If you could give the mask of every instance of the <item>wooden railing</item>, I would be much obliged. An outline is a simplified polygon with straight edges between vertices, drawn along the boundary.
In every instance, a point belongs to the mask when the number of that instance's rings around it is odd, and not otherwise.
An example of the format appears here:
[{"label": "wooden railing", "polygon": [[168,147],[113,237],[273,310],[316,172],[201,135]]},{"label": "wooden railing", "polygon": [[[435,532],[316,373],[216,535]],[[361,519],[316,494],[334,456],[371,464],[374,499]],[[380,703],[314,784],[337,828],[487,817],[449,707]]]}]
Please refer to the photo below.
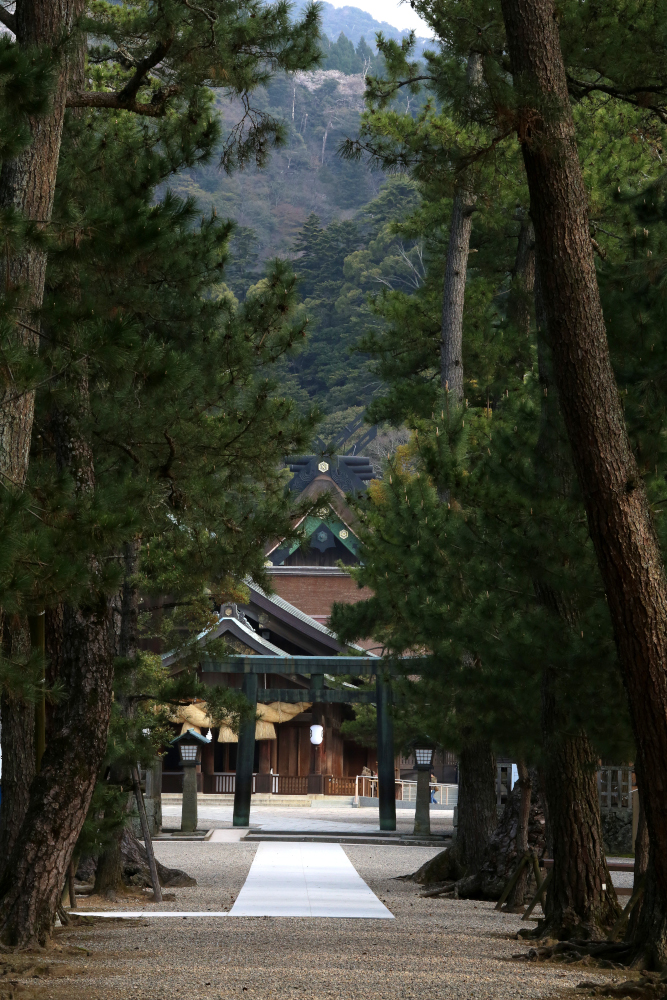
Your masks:
[{"label": "wooden railing", "polygon": [[344,777],[328,776],[328,780],[324,784],[324,793],[330,795],[353,796],[355,793],[355,777]]},{"label": "wooden railing", "polygon": [[[325,795],[340,796],[354,796],[357,779],[359,782],[359,794],[377,796],[377,779],[322,775],[322,788]],[[216,772],[212,774],[198,774],[198,790],[210,794],[233,795],[235,792],[236,772]],[[308,795],[308,776],[274,775],[261,775],[262,779],[270,778],[272,793],[284,795]],[[162,773],[162,793],[182,793],[183,781],[183,771]],[[257,775],[253,773],[252,794],[256,793],[256,783]],[[269,791],[263,787],[266,782],[261,781],[259,792]]]},{"label": "wooden railing", "polygon": [[286,795],[294,794],[297,795],[305,795],[308,791],[308,780],[307,776],[296,776],[280,775],[278,778],[278,793]]},{"label": "wooden railing", "polygon": [[234,794],[235,788],[235,780],[236,776],[234,772],[220,772],[207,775],[205,783],[207,793],[212,794]]},{"label": "wooden railing", "polygon": [[[435,783],[430,783],[431,796],[434,804],[444,805],[452,808],[457,805],[458,797],[458,786],[454,785]],[[357,805],[360,797],[378,798],[378,780],[377,776],[360,775],[354,779],[350,779],[355,785],[353,792]],[[412,802],[416,801],[417,782],[397,779],[395,783],[395,796],[397,800]]]}]

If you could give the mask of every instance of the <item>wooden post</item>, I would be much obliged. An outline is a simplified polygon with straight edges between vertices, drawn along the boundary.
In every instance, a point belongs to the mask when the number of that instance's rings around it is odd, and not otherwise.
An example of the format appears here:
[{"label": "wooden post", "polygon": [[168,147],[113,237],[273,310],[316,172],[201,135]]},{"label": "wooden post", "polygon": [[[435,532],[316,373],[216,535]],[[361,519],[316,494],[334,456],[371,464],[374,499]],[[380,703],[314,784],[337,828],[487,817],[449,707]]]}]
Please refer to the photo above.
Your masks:
[{"label": "wooden post", "polygon": [[430,836],[430,768],[427,770],[418,770],[417,775],[417,785],[415,811],[414,834],[425,835]]},{"label": "wooden post", "polygon": [[258,680],[257,674],[244,674],[243,685],[243,693],[251,704],[252,708],[247,718],[242,721],[238,743],[234,802],[233,827],[245,827],[249,826],[255,744],[255,737],[257,693]]},{"label": "wooden post", "polygon": [[69,862],[68,875],[68,881],[69,901],[71,909],[76,909],[77,907],[75,889],[75,877],[74,858],[72,857]]},{"label": "wooden post", "polygon": [[[548,872],[545,879],[538,887],[536,893],[522,917],[524,921],[529,918],[538,902],[542,901],[545,893],[549,886],[553,876],[553,867]],[[543,907],[544,907],[544,902],[542,902]]]},{"label": "wooden post", "polygon": [[[530,852],[526,852],[521,859],[518,865],[510,879],[506,885],[495,907],[496,910],[500,910],[517,882],[521,873],[526,865],[530,864],[531,858]],[[541,885],[541,877],[540,882]]]},{"label": "wooden post", "polygon": [[144,842],[146,850],[154,897],[154,901],[158,902],[162,902],[162,897],[153,848],[143,796],[140,784],[138,767],[136,765],[132,767],[132,776],[135,798],[137,803]]},{"label": "wooden post", "polygon": [[378,672],[376,682],[377,716],[378,790],[380,827],[381,831],[396,831],[396,813],[393,736],[393,722],[390,711],[391,697],[390,681],[382,674]]}]

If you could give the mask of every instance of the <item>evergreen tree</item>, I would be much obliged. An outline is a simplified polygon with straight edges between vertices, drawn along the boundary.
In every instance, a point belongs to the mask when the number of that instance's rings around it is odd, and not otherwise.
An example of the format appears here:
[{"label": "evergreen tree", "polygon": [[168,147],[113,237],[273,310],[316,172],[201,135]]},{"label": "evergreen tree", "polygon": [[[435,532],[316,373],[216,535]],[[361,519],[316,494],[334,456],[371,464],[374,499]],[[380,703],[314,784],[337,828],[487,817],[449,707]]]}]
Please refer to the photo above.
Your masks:
[{"label": "evergreen tree", "polygon": [[[263,287],[237,311],[227,296],[216,294],[231,226],[212,217],[196,229],[195,206],[168,195],[154,205],[156,188],[176,170],[212,153],[218,134],[209,99],[189,67],[189,100],[182,112],[142,123],[135,109],[77,113],[69,123],[56,198],[53,252],[43,319],[42,370],[48,372],[46,392],[38,398],[39,433],[30,490],[48,497],[41,551],[57,552],[57,573],[38,574],[30,585],[30,605],[51,604],[47,642],[51,676],[68,694],[53,707],[48,755],[35,781],[0,883],[0,934],[17,945],[44,940],[50,932],[64,874],[85,815],[105,749],[113,673],[114,599],[126,568],[125,590],[138,587],[136,558],[120,558],[145,538],[148,570],[179,595],[210,582],[224,594],[227,578],[255,569],[260,578],[262,544],[288,510],[275,469],[285,452],[302,443],[303,420],[293,418],[291,405],[277,396],[264,370],[302,337],[301,325],[291,322],[295,285],[286,265],[277,264]],[[296,34],[290,56],[285,7],[263,16],[263,30],[274,47],[273,67],[309,59],[307,41],[315,27],[312,19]],[[265,118],[252,137],[237,136],[234,157],[241,160],[253,149],[261,161],[276,130]],[[258,53],[234,65],[244,88],[269,71]],[[109,28],[123,12],[108,7]],[[56,854],[44,855],[43,843],[56,843]]]}]

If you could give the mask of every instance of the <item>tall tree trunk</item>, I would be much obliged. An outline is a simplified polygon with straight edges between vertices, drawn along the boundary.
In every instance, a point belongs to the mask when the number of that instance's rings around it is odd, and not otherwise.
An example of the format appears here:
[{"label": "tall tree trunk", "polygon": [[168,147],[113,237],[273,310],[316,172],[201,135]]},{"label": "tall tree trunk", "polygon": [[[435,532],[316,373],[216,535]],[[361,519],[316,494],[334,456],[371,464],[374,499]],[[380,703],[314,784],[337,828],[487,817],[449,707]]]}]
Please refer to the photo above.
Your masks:
[{"label": "tall tree trunk", "polygon": [[[113,661],[110,600],[97,588],[98,567],[93,557],[90,564],[90,599],[77,607],[64,603],[59,632],[60,681],[66,694],[55,707],[51,726],[48,757],[32,784],[28,810],[0,883],[0,941],[11,946],[26,947],[45,943],[50,933],[71,858],[89,806],[98,772],[105,754],[112,699]],[[71,474],[82,502],[96,487],[92,450],[83,431],[88,417],[88,388],[84,377],[73,386],[70,411],[54,411],[51,419],[57,464]]]},{"label": "tall tree trunk", "polygon": [[[633,892],[646,885],[649,877],[650,851],[650,845],[645,813],[642,802],[641,781],[639,781],[637,795],[638,799],[636,806],[639,812],[634,850],[635,858],[634,863]],[[642,922],[642,914],[644,903],[644,896],[635,905],[629,917],[627,932],[628,939],[637,943],[640,947],[639,963],[643,968],[645,964],[642,953],[644,943],[648,936]]]},{"label": "tall tree trunk", "polygon": [[538,927],[539,935],[563,939],[575,937],[597,939],[603,938],[619,916],[620,909],[607,866],[601,828],[597,779],[597,758],[585,733],[568,734],[566,726],[559,715],[554,692],[554,671],[548,667],[544,671],[542,719],[546,795],[552,825],[554,866],[546,901],[545,919]]},{"label": "tall tree trunk", "polygon": [[[646,787],[645,807],[655,882],[643,906],[652,961],[661,966],[667,963],[667,796],[663,794],[664,765],[667,755],[667,580],[645,489],[630,444],[611,365],[588,225],[586,192],[581,171],[553,0],[501,0],[514,78],[522,95],[535,95],[516,111],[518,137],[522,145],[536,236],[536,255],[543,277],[544,296],[556,380],[576,470],[587,511],[588,523],[605,587],[628,696],[640,768]],[[549,117],[542,117],[542,107],[549,107]]]},{"label": "tall tree trunk", "polygon": [[[519,761],[517,767],[519,778],[517,783],[519,804],[517,821],[515,845],[515,856],[517,861],[528,853],[529,843],[529,830],[533,784],[531,774],[524,761]],[[517,881],[506,902],[507,911],[519,910],[524,905],[531,873],[527,865],[522,870]]]},{"label": "tall tree trunk", "polygon": [[109,607],[106,598],[92,593],[90,604],[76,608],[66,605],[63,614],[63,663],[60,678],[67,695],[55,706],[52,737],[41,770],[32,783],[29,808],[0,882],[0,941],[11,946],[26,947],[45,944],[50,934],[71,857],[88,809],[98,771],[105,753],[112,694],[113,663],[109,638]]},{"label": "tall tree trunk", "polygon": [[535,280],[535,235],[532,220],[522,211],[519,216],[520,222],[516,254],[508,305],[508,317],[520,333],[524,334],[527,339],[531,335]]},{"label": "tall tree trunk", "polygon": [[[472,215],[476,201],[472,172],[467,168],[458,178],[453,203],[444,282],[441,330],[441,386],[449,392],[449,397],[456,406],[463,403],[463,362],[462,358],[463,324],[466,279],[472,226]],[[478,53],[470,53],[467,66],[467,85],[474,101],[474,89],[482,84],[482,56]]]},{"label": "tall tree trunk", "polygon": [[[585,732],[571,732],[566,706],[559,703],[556,694],[556,667],[547,661],[542,670],[542,745],[544,761],[544,785],[551,830],[554,864],[545,910],[545,921],[538,926],[538,934],[561,938],[574,936],[598,938],[604,935],[619,915],[620,910],[607,868],[601,828],[596,772],[597,761]],[[553,382],[551,355],[546,342],[549,330],[543,295],[543,267],[537,266],[535,292],[539,378],[543,391],[540,427],[536,450],[536,466],[544,489],[553,496],[566,498],[572,494],[574,472],[560,408],[560,396]],[[555,591],[546,574],[534,578],[536,600],[567,629],[575,626],[578,612],[573,596]],[[540,566],[539,551],[535,563]]]},{"label": "tall tree trunk", "polygon": [[486,740],[464,742],[459,759],[459,793],[457,841],[461,862],[468,871],[482,865],[489,838],[497,826],[496,763],[491,746]]},{"label": "tall tree trunk", "polygon": [[[57,48],[58,56],[50,113],[30,119],[31,143],[14,158],[3,163],[0,173],[0,206],[13,208],[41,226],[49,223],[52,213],[68,82],[68,46],[62,43],[82,7],[82,0],[17,0],[15,13],[16,41],[22,47]],[[35,391],[22,391],[12,383],[10,372],[4,372],[4,383],[0,388],[0,474],[6,483],[22,490],[27,475],[34,411]],[[33,248],[9,256],[6,269],[10,285],[23,289],[23,297],[14,336],[15,343],[31,353],[37,354],[39,342],[39,312],[43,299],[47,254]]]},{"label": "tall tree trunk", "polygon": [[[2,755],[2,805],[0,809],[0,878],[13,847],[17,840],[28,808],[31,782],[35,774],[35,705],[30,699],[21,697],[18,692],[14,695],[7,691],[3,691],[0,701],[1,743]],[[3,615],[2,620],[2,655],[9,660],[26,658],[30,652],[30,644],[26,621],[18,616]]]},{"label": "tall tree trunk", "polygon": [[[509,794],[497,826],[487,844],[484,862],[474,873],[458,881],[455,888],[459,898],[498,900],[522,858],[529,849],[538,859],[546,855],[546,842],[543,798],[525,765],[520,765],[525,780],[518,782]],[[525,866],[506,904],[506,909],[510,911],[521,910],[527,893],[534,883],[532,869]]]},{"label": "tall tree trunk", "polygon": [[[50,112],[30,118],[31,143],[14,158],[3,162],[0,172],[0,207],[17,209],[25,218],[43,226],[49,223],[52,213],[68,82],[67,46],[62,44],[82,6],[82,0],[17,0],[14,18],[16,41],[22,47],[59,47]],[[25,818],[31,779],[34,775],[34,705],[3,698],[3,805],[0,823],[0,866],[9,861],[11,849],[17,838],[19,825]],[[36,392],[14,383],[11,371],[5,368],[0,386],[0,477],[5,488],[23,489],[27,477]],[[11,334],[13,343],[27,353],[37,354],[39,345],[39,312],[43,300],[47,254],[32,247],[9,256],[5,267],[8,284],[22,292],[15,328]],[[10,640],[15,646],[25,625],[15,622],[10,627],[17,628],[20,634]]]},{"label": "tall tree trunk", "polygon": [[[115,650],[117,656],[130,660],[137,654],[139,594],[135,583],[140,546],[139,539],[134,539],[123,546],[124,581],[113,605]],[[131,826],[129,815],[132,811],[134,798],[131,788],[131,777],[129,768],[126,763],[115,763],[110,767],[109,782],[128,790],[125,810],[129,817],[125,825],[120,825],[100,856],[96,867],[94,893],[110,897],[125,892],[124,867],[122,852],[122,843],[126,826]],[[130,718],[133,713],[133,702],[121,696],[118,700],[118,706],[125,717]]]}]

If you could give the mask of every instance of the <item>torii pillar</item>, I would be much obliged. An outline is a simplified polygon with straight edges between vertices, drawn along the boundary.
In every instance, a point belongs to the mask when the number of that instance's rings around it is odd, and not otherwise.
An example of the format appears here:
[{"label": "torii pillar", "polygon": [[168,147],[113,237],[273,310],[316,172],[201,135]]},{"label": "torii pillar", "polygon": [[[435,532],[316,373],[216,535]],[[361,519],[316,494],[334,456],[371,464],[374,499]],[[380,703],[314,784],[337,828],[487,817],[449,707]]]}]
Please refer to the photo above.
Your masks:
[{"label": "torii pillar", "polygon": [[377,730],[378,786],[380,831],[396,831],[396,809],[393,736],[393,722],[390,709],[391,701],[391,689],[390,682],[382,672],[378,672],[376,680]]},{"label": "torii pillar", "polygon": [[255,745],[255,719],[257,699],[258,678],[256,673],[246,673],[243,679],[243,693],[253,707],[248,718],[244,719],[240,727],[237,754],[234,801],[233,822],[234,827],[249,827]]}]

